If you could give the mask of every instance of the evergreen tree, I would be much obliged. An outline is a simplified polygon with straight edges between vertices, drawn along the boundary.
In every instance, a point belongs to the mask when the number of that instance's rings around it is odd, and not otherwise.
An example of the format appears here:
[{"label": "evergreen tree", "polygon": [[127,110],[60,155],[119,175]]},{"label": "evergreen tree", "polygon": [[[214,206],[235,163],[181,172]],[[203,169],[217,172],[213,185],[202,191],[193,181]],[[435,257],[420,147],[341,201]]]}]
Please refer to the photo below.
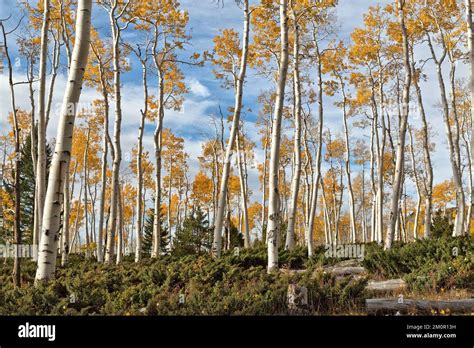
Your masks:
[{"label": "evergreen tree", "polygon": [[174,255],[180,256],[191,255],[197,255],[210,252],[210,250],[212,243],[210,239],[211,228],[209,228],[207,219],[202,209],[198,207],[197,209],[193,210],[189,216],[184,220],[182,228],[177,231],[173,243],[172,251]]},{"label": "evergreen tree", "polygon": [[[147,209],[144,225],[144,231],[142,243],[142,252],[145,257],[150,257],[152,248],[153,231],[154,211],[153,209]],[[163,218],[161,218],[160,221],[161,229],[160,227],[161,235],[161,252],[163,256],[169,253],[169,246],[170,238],[167,226],[165,226]],[[165,216],[162,213],[161,217]]]},{"label": "evergreen tree", "polygon": [[[23,243],[32,244],[32,234],[34,222],[35,181],[34,165],[31,154],[32,150],[31,137],[29,133],[23,143],[20,150],[21,161],[20,184],[20,191],[21,221],[20,226],[22,234]],[[46,149],[46,166],[47,170],[46,175],[46,182],[47,182],[52,155],[51,145],[47,144]],[[5,179],[3,185],[13,201],[13,193],[13,181]],[[2,235],[5,233],[10,236],[12,231],[3,231]],[[10,177],[14,178],[14,173],[12,173]],[[36,146],[34,151],[37,152]]]}]

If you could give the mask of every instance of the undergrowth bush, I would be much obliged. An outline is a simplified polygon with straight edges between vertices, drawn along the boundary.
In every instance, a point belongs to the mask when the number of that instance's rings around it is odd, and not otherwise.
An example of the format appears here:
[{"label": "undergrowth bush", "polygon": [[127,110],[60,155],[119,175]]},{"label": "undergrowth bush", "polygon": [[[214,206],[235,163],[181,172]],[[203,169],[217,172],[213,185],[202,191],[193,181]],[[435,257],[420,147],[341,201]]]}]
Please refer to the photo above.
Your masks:
[{"label": "undergrowth bush", "polygon": [[296,248],[292,251],[281,251],[280,262],[283,268],[301,269],[307,267],[306,271],[295,275],[266,273],[266,247],[241,250],[238,256],[231,252],[216,260],[207,255],[180,257],[166,256],[158,260],[144,259],[139,264],[127,259],[119,265],[103,265],[76,255],[71,256],[66,268],[57,268],[56,280],[35,288],[33,284],[36,265],[30,261],[22,261],[23,287],[14,290],[11,280],[11,260],[1,265],[0,315],[195,315],[268,315],[289,314],[287,294],[288,285],[294,283],[308,288],[309,305],[300,314],[333,314],[359,310],[363,304],[365,280],[351,281],[347,278],[337,280],[331,275],[323,273],[320,266],[324,263],[321,253],[308,262],[305,248]]},{"label": "undergrowth bush", "polygon": [[[120,265],[104,265],[77,255],[72,255],[66,267],[58,267],[55,280],[37,287],[33,286],[36,264],[28,260],[22,261],[22,287],[14,289],[11,279],[12,260],[6,260],[0,264],[0,315],[269,315],[302,314],[315,315],[360,313],[364,311],[365,289],[367,278],[337,277],[323,270],[323,266],[335,264],[341,259],[325,258],[325,247],[317,247],[312,258],[308,260],[304,247],[279,253],[280,268],[304,270],[300,272],[281,272],[274,274],[266,274],[267,258],[265,246],[259,246],[248,250],[242,249],[238,255],[229,250],[219,259],[213,259],[208,255],[179,257],[170,255],[157,259],[146,258],[136,264],[132,258],[126,258]],[[413,289],[473,288],[473,242],[469,237],[425,240],[404,245],[398,244],[388,251],[375,244],[367,245],[363,265],[373,274],[385,278],[404,277]],[[287,290],[290,284],[305,286],[308,291],[308,305],[296,313],[288,308]]]},{"label": "undergrowth bush", "polygon": [[406,244],[397,243],[389,250],[383,250],[383,247],[374,243],[367,245],[367,251],[363,263],[370,273],[386,278],[404,278],[412,289],[419,290],[435,290],[455,288],[474,288],[474,244],[471,236],[465,236],[456,238],[450,237],[425,239]]}]

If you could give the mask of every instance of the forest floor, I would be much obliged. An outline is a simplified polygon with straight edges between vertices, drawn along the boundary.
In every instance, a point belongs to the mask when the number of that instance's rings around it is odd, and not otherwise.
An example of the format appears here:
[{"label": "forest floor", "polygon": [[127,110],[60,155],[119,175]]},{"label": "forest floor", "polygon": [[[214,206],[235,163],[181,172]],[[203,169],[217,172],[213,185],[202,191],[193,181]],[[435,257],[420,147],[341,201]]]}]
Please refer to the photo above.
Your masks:
[{"label": "forest floor", "polygon": [[[432,239],[397,245],[387,252],[375,244],[366,244],[364,260],[350,260],[326,257],[324,247],[319,247],[312,258],[308,259],[304,248],[297,248],[291,252],[281,251],[279,257],[281,271],[274,274],[266,274],[266,248],[261,245],[248,250],[241,250],[239,256],[230,251],[216,261],[208,255],[165,256],[157,260],[146,258],[137,264],[130,255],[120,265],[103,265],[79,255],[72,255],[66,267],[57,267],[56,280],[38,287],[33,286],[36,264],[29,259],[22,262],[22,288],[14,289],[11,279],[12,260],[7,259],[0,264],[0,315],[246,315],[367,315],[366,300],[376,298],[389,298],[400,301],[411,299],[421,300],[474,299],[474,243],[472,237]],[[403,282],[403,287],[390,290],[369,290],[369,282],[398,279],[397,284]],[[424,314],[441,315],[456,314],[449,311],[409,312],[405,314]],[[474,315],[469,311],[462,314]]]}]

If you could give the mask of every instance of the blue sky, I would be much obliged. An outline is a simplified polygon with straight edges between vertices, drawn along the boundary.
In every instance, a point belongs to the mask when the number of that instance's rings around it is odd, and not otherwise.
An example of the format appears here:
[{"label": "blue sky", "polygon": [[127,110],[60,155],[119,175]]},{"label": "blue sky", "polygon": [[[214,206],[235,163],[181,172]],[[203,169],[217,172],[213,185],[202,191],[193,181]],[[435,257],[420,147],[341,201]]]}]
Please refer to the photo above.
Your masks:
[{"label": "blue sky", "polygon": [[[197,158],[200,154],[202,143],[213,136],[214,130],[211,124],[210,116],[218,114],[219,102],[224,110],[233,104],[233,93],[222,88],[220,82],[214,79],[211,64],[201,67],[182,66],[190,92],[186,96],[183,111],[167,110],[165,118],[165,127],[169,127],[177,134],[184,137],[186,141],[186,151],[190,154],[189,164],[192,177],[200,167]],[[225,28],[232,28],[241,33],[242,28],[242,13],[233,0],[225,0],[225,7],[218,7],[214,0],[181,0],[182,8],[189,12],[189,29],[193,37],[192,43],[182,55],[186,57],[195,51],[213,50],[213,37]],[[140,109],[142,105],[141,67],[131,58],[132,70],[123,75],[123,119],[122,146],[124,153],[124,168],[129,166],[127,162],[131,157],[130,151],[136,141]],[[441,115],[434,105],[440,99],[432,68],[429,72],[430,80],[424,87],[425,91],[434,91],[425,95],[428,111],[431,116],[433,128],[438,134],[432,138],[437,144],[437,151],[434,155],[436,180],[441,181],[450,177],[449,166],[443,165],[448,161]],[[363,0],[341,0],[336,10],[338,39],[348,42],[353,29],[362,25],[363,14],[373,5],[390,3],[389,1]],[[252,123],[258,110],[256,100],[259,93],[272,87],[270,83],[250,71],[244,93],[244,105],[253,111],[244,116],[247,122],[246,129],[253,140],[257,142],[257,130]],[[8,88],[6,74],[0,76],[0,134],[6,131],[6,116],[9,111]],[[326,125],[336,133],[342,130],[340,111],[332,105],[332,101],[326,99]],[[104,37],[109,31],[105,11],[96,5],[93,11],[93,24],[100,29]],[[12,13],[12,23],[20,17],[16,6],[17,0],[0,0],[0,17],[5,17]],[[29,104],[27,88],[21,85],[17,87],[18,106],[29,110]],[[58,79],[53,105],[60,105],[65,83],[64,70]],[[81,102],[86,104],[100,97],[95,91],[89,88],[84,88]],[[257,170],[251,169],[249,176],[249,182],[253,192],[259,194]],[[153,146],[152,134],[154,125],[150,124],[146,129],[145,146],[151,153]],[[47,136],[51,138],[56,135],[55,119],[57,115],[53,114]],[[15,68],[15,80],[24,79],[24,63]],[[10,40],[11,55],[16,58],[16,44],[12,36]],[[131,31],[124,34],[125,39],[133,41],[135,34]],[[257,150],[256,159],[261,162],[263,151]],[[460,67],[461,74],[465,69]]]}]

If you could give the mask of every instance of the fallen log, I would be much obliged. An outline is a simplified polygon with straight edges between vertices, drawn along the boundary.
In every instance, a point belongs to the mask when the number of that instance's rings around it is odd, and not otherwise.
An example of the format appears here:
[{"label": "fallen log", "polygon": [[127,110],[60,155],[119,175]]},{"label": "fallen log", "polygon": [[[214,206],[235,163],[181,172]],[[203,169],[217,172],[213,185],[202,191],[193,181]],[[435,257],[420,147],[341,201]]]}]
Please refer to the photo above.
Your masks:
[{"label": "fallen log", "polygon": [[380,314],[389,312],[410,313],[420,312],[427,313],[432,313],[433,310],[437,313],[443,311],[449,313],[469,313],[474,312],[474,299],[462,299],[440,300],[418,300],[398,298],[376,298],[374,299],[366,299],[366,309],[368,314]]},{"label": "fallen log", "polygon": [[367,290],[380,291],[398,291],[403,290],[407,287],[406,282],[402,279],[389,279],[391,280],[379,281],[369,281],[369,282],[366,288]]}]

